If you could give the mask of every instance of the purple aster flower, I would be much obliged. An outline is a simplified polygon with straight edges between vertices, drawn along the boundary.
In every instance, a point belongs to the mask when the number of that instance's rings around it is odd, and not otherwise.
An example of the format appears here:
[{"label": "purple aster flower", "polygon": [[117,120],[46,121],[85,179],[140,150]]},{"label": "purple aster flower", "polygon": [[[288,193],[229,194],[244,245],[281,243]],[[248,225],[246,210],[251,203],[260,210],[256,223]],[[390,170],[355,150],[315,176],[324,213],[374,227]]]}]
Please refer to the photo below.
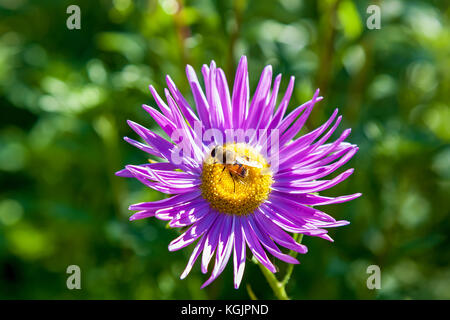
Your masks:
[{"label": "purple aster flower", "polygon": [[350,135],[350,129],[345,130],[335,142],[327,142],[341,121],[337,108],[323,125],[304,135],[296,138],[320,97],[317,90],[312,99],[286,114],[287,107],[293,91],[294,76],[291,80],[284,95],[276,108],[281,75],[276,76],[272,84],[272,67],[267,65],[264,69],[251,101],[246,56],[240,60],[231,94],[224,73],[214,62],[202,68],[205,90],[201,86],[196,74],[191,66],[187,66],[186,71],[196,108],[191,107],[170,78],[166,77],[168,89],[165,89],[166,103],[150,85],[150,90],[160,110],[144,105],[145,109],[167,135],[167,139],[129,120],[128,125],[145,141],[141,142],[125,137],[126,141],[149,154],[161,158],[161,162],[127,166],[116,174],[123,177],[134,177],[150,188],[172,196],[162,200],[131,205],[129,209],[136,211],[129,220],[153,217],[168,221],[172,228],[188,228],[168,245],[171,252],[196,243],[181,279],[185,278],[201,255],[201,272],[206,273],[215,253],[215,260],[211,275],[201,288],[208,285],[221,274],[233,254],[234,286],[238,288],[243,277],[247,248],[261,264],[275,274],[276,268],[268,254],[288,263],[297,264],[298,260],[279,249],[283,247],[305,254],[308,247],[293,240],[292,233],[315,236],[332,241],[325,228],[347,225],[348,221],[339,221],[314,207],[345,202],[360,197],[360,193],[336,197],[325,197],[317,194],[344,180],[353,173],[353,168],[327,180],[323,178],[331,174],[348,161],[358,150],[357,146],[343,141]]}]

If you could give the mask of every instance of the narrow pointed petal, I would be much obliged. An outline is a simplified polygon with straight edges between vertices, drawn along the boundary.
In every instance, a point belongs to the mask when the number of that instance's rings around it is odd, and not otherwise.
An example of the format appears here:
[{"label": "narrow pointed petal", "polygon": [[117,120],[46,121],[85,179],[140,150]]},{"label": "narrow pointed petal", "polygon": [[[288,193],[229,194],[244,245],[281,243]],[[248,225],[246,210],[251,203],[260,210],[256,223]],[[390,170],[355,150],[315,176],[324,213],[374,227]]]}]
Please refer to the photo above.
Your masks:
[{"label": "narrow pointed petal", "polygon": [[207,129],[211,128],[209,117],[209,106],[205,96],[202,90],[196,74],[193,68],[189,65],[187,65],[186,70],[186,74],[193,94],[196,107],[200,120],[203,124],[206,130]]},{"label": "narrow pointed petal", "polygon": [[248,222],[248,220],[244,218],[241,221],[244,233],[244,236],[249,247],[251,251],[257,260],[269,270],[273,273],[276,273],[277,271],[275,267],[269,259],[263,248],[262,248],[259,240],[252,229]]},{"label": "narrow pointed petal", "polygon": [[240,61],[236,73],[235,80],[232,95],[232,108],[233,124],[233,128],[237,129],[242,127],[242,124],[247,116],[248,112],[249,88],[248,74],[247,65],[247,59],[244,55]]},{"label": "narrow pointed petal", "polygon": [[210,229],[206,237],[202,258],[201,270],[203,274],[207,273],[209,263],[215,251],[219,241],[219,236],[221,227],[224,221],[224,215],[219,214],[217,219],[214,224]]},{"label": "narrow pointed petal", "polygon": [[253,96],[249,109],[248,117],[245,121],[244,125],[244,129],[250,128],[257,129],[257,125],[262,114],[263,114],[263,110],[267,103],[268,95],[271,86],[272,76],[272,66],[269,65],[264,68],[262,73],[256,90]]},{"label": "narrow pointed petal", "polygon": [[245,267],[246,251],[246,243],[244,238],[243,233],[241,222],[241,218],[234,216],[234,232],[235,240],[233,260],[234,262],[234,289],[238,289],[242,280],[243,275]]},{"label": "narrow pointed petal", "polygon": [[194,249],[186,266],[186,267],[180,277],[180,279],[183,279],[187,277],[187,276],[190,272],[197,259],[201,253],[204,247],[205,237],[202,237],[199,241]]},{"label": "narrow pointed petal", "polygon": [[170,92],[174,98],[177,104],[180,108],[184,116],[192,127],[193,127],[195,122],[199,120],[195,113],[190,106],[176,86],[175,84],[169,76],[166,77],[166,82],[170,91]]},{"label": "narrow pointed petal", "polygon": [[264,246],[269,253],[281,260],[288,263],[297,264],[299,263],[297,259],[287,254],[282,253],[280,249],[276,245],[267,234],[265,230],[260,228],[255,220],[254,216],[250,216],[248,220],[252,229],[255,233],[255,234]]},{"label": "narrow pointed petal", "polygon": [[215,265],[210,277],[200,288],[204,288],[217,278],[223,271],[231,255],[234,243],[234,234],[233,230],[234,220],[232,216],[226,216],[219,236],[219,240],[216,254],[216,258]]},{"label": "narrow pointed petal", "polygon": [[217,214],[211,214],[207,215],[202,219],[189,228],[189,230],[184,233],[170,243],[168,247],[169,251],[175,251],[185,247],[192,243],[207,231],[210,225],[213,224],[217,217]]}]

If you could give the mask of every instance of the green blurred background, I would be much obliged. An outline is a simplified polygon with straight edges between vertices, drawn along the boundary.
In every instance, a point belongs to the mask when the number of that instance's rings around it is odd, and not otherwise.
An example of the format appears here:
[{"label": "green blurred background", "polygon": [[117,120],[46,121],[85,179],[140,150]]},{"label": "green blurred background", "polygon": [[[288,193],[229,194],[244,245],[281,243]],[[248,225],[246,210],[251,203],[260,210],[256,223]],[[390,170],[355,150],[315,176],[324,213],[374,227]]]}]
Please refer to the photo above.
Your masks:
[{"label": "green blurred background", "polygon": [[[266,64],[272,64],[275,74],[283,72],[282,91],[286,88],[289,76],[296,76],[295,92],[289,106],[291,110],[310,98],[318,86],[325,98],[315,109],[307,125],[309,130],[321,124],[337,106],[345,118],[337,133],[348,127],[354,128],[349,141],[360,145],[360,151],[345,168],[356,167],[356,173],[345,182],[325,193],[329,196],[362,192],[364,196],[349,203],[321,208],[335,217],[351,221],[350,226],[329,230],[336,243],[306,236],[304,242],[310,249],[296,268],[286,291],[294,299],[450,299],[449,239],[450,141],[450,50],[449,9],[445,1],[303,1],[299,0],[251,1],[104,0],[100,1],[0,0],[0,299],[248,299],[246,285],[250,283],[257,298],[274,298],[258,267],[249,260],[241,289],[233,289],[231,263],[220,278],[204,290],[198,288],[207,278],[197,264],[187,279],[178,280],[193,247],[171,254],[166,246],[178,231],[166,229],[163,221],[152,219],[130,222],[127,208],[131,203],[161,199],[162,195],[146,188],[137,181],[113,176],[126,164],[140,164],[146,161],[145,154],[122,140],[123,136],[137,137],[125,123],[130,119],[157,130],[156,125],[140,106],[144,103],[156,106],[147,88],[152,83],[162,94],[165,74],[170,74],[188,100],[192,101],[184,70],[188,62],[200,73],[201,66],[213,59],[225,69],[230,85],[239,56],[246,54],[249,61],[251,89],[255,89],[261,71]],[[372,264],[381,266],[382,290],[368,290],[366,267]],[[381,30],[368,30],[366,8],[371,4],[381,5]],[[81,7],[81,30],[68,30],[66,7],[75,3]],[[66,268],[73,263],[81,268],[81,290],[68,290]]]}]

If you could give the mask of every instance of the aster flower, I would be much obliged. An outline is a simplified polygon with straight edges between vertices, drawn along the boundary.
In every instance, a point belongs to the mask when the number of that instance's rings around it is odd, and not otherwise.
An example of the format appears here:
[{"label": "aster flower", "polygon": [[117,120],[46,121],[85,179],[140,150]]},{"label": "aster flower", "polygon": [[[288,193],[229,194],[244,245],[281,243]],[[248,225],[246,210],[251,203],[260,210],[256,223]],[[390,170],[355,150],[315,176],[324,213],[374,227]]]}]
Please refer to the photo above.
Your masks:
[{"label": "aster flower", "polygon": [[270,256],[291,264],[298,264],[298,260],[282,251],[280,246],[304,254],[308,248],[294,240],[292,233],[319,237],[331,241],[326,228],[347,225],[348,221],[336,219],[314,207],[345,202],[360,197],[359,193],[336,197],[325,197],[317,194],[341,182],[353,173],[353,168],[327,180],[323,179],[345,164],[358,150],[357,146],[343,141],[350,135],[350,129],[344,130],[336,141],[327,142],[341,121],[337,108],[325,123],[311,132],[296,138],[320,97],[317,90],[312,99],[286,114],[287,107],[293,91],[294,77],[290,79],[286,92],[277,106],[281,75],[277,76],[272,83],[272,67],[265,66],[251,101],[246,56],[239,62],[231,94],[224,73],[214,62],[202,68],[205,90],[203,90],[193,68],[187,65],[186,72],[195,103],[195,109],[190,106],[168,75],[166,79],[168,88],[164,90],[166,103],[151,85],[150,90],[160,110],[144,105],[145,109],[167,135],[168,139],[132,121],[127,122],[144,142],[124,137],[125,141],[153,156],[160,158],[161,162],[127,166],[116,174],[122,177],[134,177],[150,188],[172,196],[163,200],[133,204],[128,209],[135,211],[130,220],[152,217],[169,221],[169,227],[188,229],[169,244],[169,251],[175,251],[196,243],[186,267],[180,277],[184,279],[201,255],[201,271],[206,274],[215,253],[215,262],[210,277],[201,287],[207,286],[221,274],[232,255],[234,268],[234,287],[238,288],[243,277],[247,250],[267,269],[275,274],[276,268]]}]

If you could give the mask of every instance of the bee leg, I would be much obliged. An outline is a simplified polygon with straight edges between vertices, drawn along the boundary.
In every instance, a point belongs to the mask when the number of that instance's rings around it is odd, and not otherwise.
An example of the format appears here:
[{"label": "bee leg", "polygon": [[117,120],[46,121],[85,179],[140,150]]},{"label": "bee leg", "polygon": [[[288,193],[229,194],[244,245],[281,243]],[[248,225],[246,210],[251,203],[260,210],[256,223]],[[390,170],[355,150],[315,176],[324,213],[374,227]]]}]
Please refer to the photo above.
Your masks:
[{"label": "bee leg", "polygon": [[225,165],[221,173],[221,179],[220,177],[219,182],[221,181],[223,174],[223,173],[226,168]]},{"label": "bee leg", "polygon": [[233,181],[234,187],[234,194],[235,192],[235,180],[231,172],[229,172],[231,177]]}]

